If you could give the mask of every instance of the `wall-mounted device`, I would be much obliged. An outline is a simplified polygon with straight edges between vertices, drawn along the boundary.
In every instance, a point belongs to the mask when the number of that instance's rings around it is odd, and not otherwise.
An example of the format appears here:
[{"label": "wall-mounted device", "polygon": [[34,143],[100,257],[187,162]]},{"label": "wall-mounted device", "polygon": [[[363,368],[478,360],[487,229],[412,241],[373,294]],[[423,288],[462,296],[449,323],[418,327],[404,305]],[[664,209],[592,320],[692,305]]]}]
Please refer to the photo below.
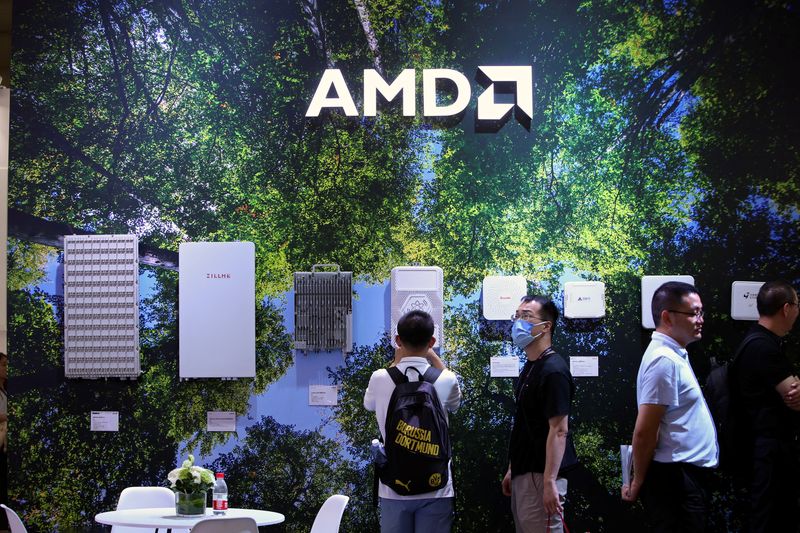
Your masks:
[{"label": "wall-mounted device", "polygon": [[605,317],[605,283],[597,281],[577,281],[575,282],[566,282],[564,288],[564,317],[568,319],[593,319]]},{"label": "wall-mounted device", "polygon": [[652,298],[656,290],[663,284],[670,281],[678,281],[694,285],[694,278],[690,275],[653,275],[651,276],[643,276],[641,280],[641,319],[642,327],[648,329],[655,329],[655,326],[652,315]]},{"label": "wall-mounted device", "polygon": [[521,300],[527,293],[527,282],[524,276],[486,276],[483,281],[482,292],[482,305],[484,318],[488,320],[499,320],[508,321],[515,312]]},{"label": "wall-mounted device", "polygon": [[407,266],[409,267],[396,267],[391,270],[391,332],[392,344],[396,345],[394,340],[397,333],[397,323],[404,314],[413,310],[422,310],[430,314],[434,321],[436,343],[433,347],[441,347],[444,341],[443,328],[443,312],[444,308],[443,291],[443,270],[439,267]]},{"label": "wall-mounted device", "polygon": [[255,376],[255,248],[253,242],[196,242],[192,243],[181,243],[179,247],[179,378],[246,378]]},{"label": "wall-mounted device", "polygon": [[758,320],[759,316],[757,308],[757,296],[760,289],[764,282],[756,281],[735,281],[732,283],[731,298],[731,317],[736,320]]},{"label": "wall-mounted device", "polygon": [[64,341],[65,375],[69,378],[97,378],[106,377],[137,378],[140,372],[139,337],[138,240],[135,235],[69,235],[64,237]]},{"label": "wall-mounted device", "polygon": [[[312,272],[294,272],[294,317],[295,323],[294,346],[297,350],[318,352],[340,349],[345,353],[352,351],[352,272],[341,272],[338,265],[312,265]],[[335,271],[324,271],[317,269],[335,267]]]}]

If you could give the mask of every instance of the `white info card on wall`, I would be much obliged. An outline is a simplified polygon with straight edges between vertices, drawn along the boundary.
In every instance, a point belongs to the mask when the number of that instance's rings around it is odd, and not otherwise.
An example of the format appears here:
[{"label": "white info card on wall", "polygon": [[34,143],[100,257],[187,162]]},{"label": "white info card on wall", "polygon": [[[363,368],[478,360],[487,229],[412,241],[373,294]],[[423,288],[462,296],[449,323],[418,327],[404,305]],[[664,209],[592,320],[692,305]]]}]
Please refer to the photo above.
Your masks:
[{"label": "white info card on wall", "polygon": [[255,251],[253,242],[234,242],[216,243],[181,243],[179,252],[179,378],[246,378],[255,376]]}]

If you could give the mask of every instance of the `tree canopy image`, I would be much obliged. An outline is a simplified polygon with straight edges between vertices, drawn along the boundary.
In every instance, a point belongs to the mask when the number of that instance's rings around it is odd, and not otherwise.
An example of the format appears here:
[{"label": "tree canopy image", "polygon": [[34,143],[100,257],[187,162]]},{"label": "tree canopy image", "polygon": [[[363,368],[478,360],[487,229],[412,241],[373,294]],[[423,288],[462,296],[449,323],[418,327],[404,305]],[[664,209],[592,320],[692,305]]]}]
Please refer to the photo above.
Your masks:
[{"label": "tree canopy image", "polygon": [[[578,380],[571,426],[582,465],[571,484],[566,523],[592,531],[619,531],[640,519],[641,509],[620,503],[619,444],[629,442],[636,414],[635,375],[650,334],[639,325],[640,277],[649,274],[692,274],[706,304],[704,339],[689,351],[701,382],[710,369],[709,358],[729,359],[748,324],[729,318],[731,281],[783,278],[800,283],[800,97],[790,74],[800,42],[800,12],[795,4],[757,0],[729,5],[711,1],[355,0],[64,0],[14,1],[9,189],[10,499],[33,531],[90,530],[95,513],[113,508],[121,488],[136,484],[162,485],[180,455],[195,449],[207,456],[228,442],[226,434],[204,431],[206,411],[245,412],[293,367],[291,332],[283,319],[294,272],[334,263],[363,283],[387,283],[392,267],[418,264],[442,267],[447,301],[444,360],[460,377],[465,402],[451,420],[458,531],[512,531],[509,502],[500,491],[514,404],[512,380],[489,378],[489,357],[506,354],[508,345],[484,334],[477,297],[486,275],[520,275],[560,305],[564,280],[597,280],[606,283],[606,317],[583,323],[564,319],[554,340],[562,355],[598,355],[601,377]],[[58,254],[59,227],[82,233],[131,233],[156,253],[174,254],[182,241],[251,241],[256,248],[256,377],[250,381],[178,380],[178,274],[167,268],[142,267],[152,289],[140,302],[141,377],[134,382],[65,380],[63,370],[63,298],[45,276]],[[378,427],[361,402],[370,373],[392,357],[388,338],[356,347],[329,376],[340,387],[338,404],[315,432],[294,428],[262,411],[239,441],[214,460],[231,476],[236,505],[275,509],[287,516],[286,530],[307,532],[325,496],[337,491],[352,497],[344,523],[352,531],[376,530],[368,449]],[[529,125],[510,117],[495,133],[477,127],[478,68],[490,65],[530,65],[533,72],[534,109]],[[440,121],[421,113],[423,69],[452,69],[466,76],[473,90],[464,116]],[[414,69],[416,116],[404,116],[398,100],[379,99],[377,116],[364,116],[364,70],[373,68],[389,84],[405,69]],[[339,69],[360,114],[353,117],[336,108],[305,116],[325,69]],[[715,531],[737,530],[727,478],[719,477],[712,523]],[[118,411],[125,421],[118,434],[89,432],[85,406]],[[454,88],[445,83],[435,87],[439,104],[454,101]],[[787,352],[797,354],[798,341],[790,335]]]}]

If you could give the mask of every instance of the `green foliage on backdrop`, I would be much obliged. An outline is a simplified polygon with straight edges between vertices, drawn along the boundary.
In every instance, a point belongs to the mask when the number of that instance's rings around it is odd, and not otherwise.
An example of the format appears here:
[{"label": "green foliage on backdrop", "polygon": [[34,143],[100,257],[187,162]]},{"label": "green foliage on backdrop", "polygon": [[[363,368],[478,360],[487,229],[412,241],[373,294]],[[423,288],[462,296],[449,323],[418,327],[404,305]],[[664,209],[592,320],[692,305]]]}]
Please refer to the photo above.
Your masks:
[{"label": "green foliage on backdrop", "polygon": [[[694,273],[709,309],[705,340],[691,356],[702,375],[709,355],[729,355],[743,330],[726,313],[731,280],[787,277],[799,282],[798,173],[800,166],[800,96],[790,81],[800,34],[797,9],[765,0],[732,7],[713,2],[501,0],[496,2],[403,0],[345,1],[283,0],[14,1],[12,130],[9,205],[28,214],[98,232],[135,232],[143,243],[174,251],[183,240],[251,240],[257,249],[257,378],[223,385],[176,382],[176,275],[156,271],[154,295],[142,304],[142,367],[146,372],[135,385],[111,383],[95,388],[62,380],[59,302],[36,289],[48,249],[12,239],[9,249],[9,342],[15,419],[31,422],[12,426],[12,497],[35,530],[87,528],[95,511],[111,507],[121,486],[161,482],[180,451],[197,446],[206,453],[222,439],[199,431],[207,408],[242,411],[290,366],[290,340],[275,306],[260,303],[289,289],[292,272],[319,263],[337,263],[366,280],[385,280],[391,267],[415,261],[444,268],[449,297],[471,296],[485,274],[523,274],[558,299],[558,281],[571,274],[607,282],[608,317],[588,327],[567,323],[557,340],[564,354],[600,353],[603,382],[580,382],[574,424],[586,471],[569,518],[581,527],[612,531],[619,518],[614,449],[629,437],[635,412],[633,381],[644,338],[638,324],[638,278],[643,274]],[[370,371],[386,360],[387,344],[359,348],[335,374],[344,391],[336,415],[343,437],[335,442],[263,419],[220,464],[235,471],[265,462],[258,477],[294,487],[285,495],[270,485],[236,486],[245,503],[279,505],[299,529],[307,528],[325,490],[348,490],[354,497],[353,531],[374,527],[363,460],[373,421],[359,406]],[[378,68],[390,78],[404,68],[452,67],[472,77],[478,64],[533,64],[536,107],[530,133],[512,120],[496,134],[476,134],[470,116],[449,129],[389,110],[374,118],[347,118],[334,113],[310,121],[303,114],[323,68],[340,67],[358,101],[363,68]],[[453,424],[460,531],[509,530],[508,506],[497,491],[511,411],[511,385],[487,378],[487,362],[502,346],[481,338],[474,305],[450,310],[446,348],[449,361],[462,377],[466,400]],[[124,438],[115,444],[87,431],[82,409],[90,399],[131,417]],[[732,518],[718,510],[712,518],[717,529],[736,526]],[[311,490],[298,485],[305,474],[321,481]],[[256,456],[259,449],[278,455],[280,463]],[[294,465],[289,448],[310,462]],[[724,505],[730,496],[721,487],[716,495]]]}]

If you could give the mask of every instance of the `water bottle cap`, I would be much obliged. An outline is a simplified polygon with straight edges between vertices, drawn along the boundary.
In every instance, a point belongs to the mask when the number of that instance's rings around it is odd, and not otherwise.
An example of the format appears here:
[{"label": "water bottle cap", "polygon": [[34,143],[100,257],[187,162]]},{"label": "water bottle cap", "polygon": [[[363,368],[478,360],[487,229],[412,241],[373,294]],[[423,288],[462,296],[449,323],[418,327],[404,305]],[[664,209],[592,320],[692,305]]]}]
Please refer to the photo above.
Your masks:
[{"label": "water bottle cap", "polygon": [[224,478],[224,473],[216,473],[216,478],[219,479]]}]

